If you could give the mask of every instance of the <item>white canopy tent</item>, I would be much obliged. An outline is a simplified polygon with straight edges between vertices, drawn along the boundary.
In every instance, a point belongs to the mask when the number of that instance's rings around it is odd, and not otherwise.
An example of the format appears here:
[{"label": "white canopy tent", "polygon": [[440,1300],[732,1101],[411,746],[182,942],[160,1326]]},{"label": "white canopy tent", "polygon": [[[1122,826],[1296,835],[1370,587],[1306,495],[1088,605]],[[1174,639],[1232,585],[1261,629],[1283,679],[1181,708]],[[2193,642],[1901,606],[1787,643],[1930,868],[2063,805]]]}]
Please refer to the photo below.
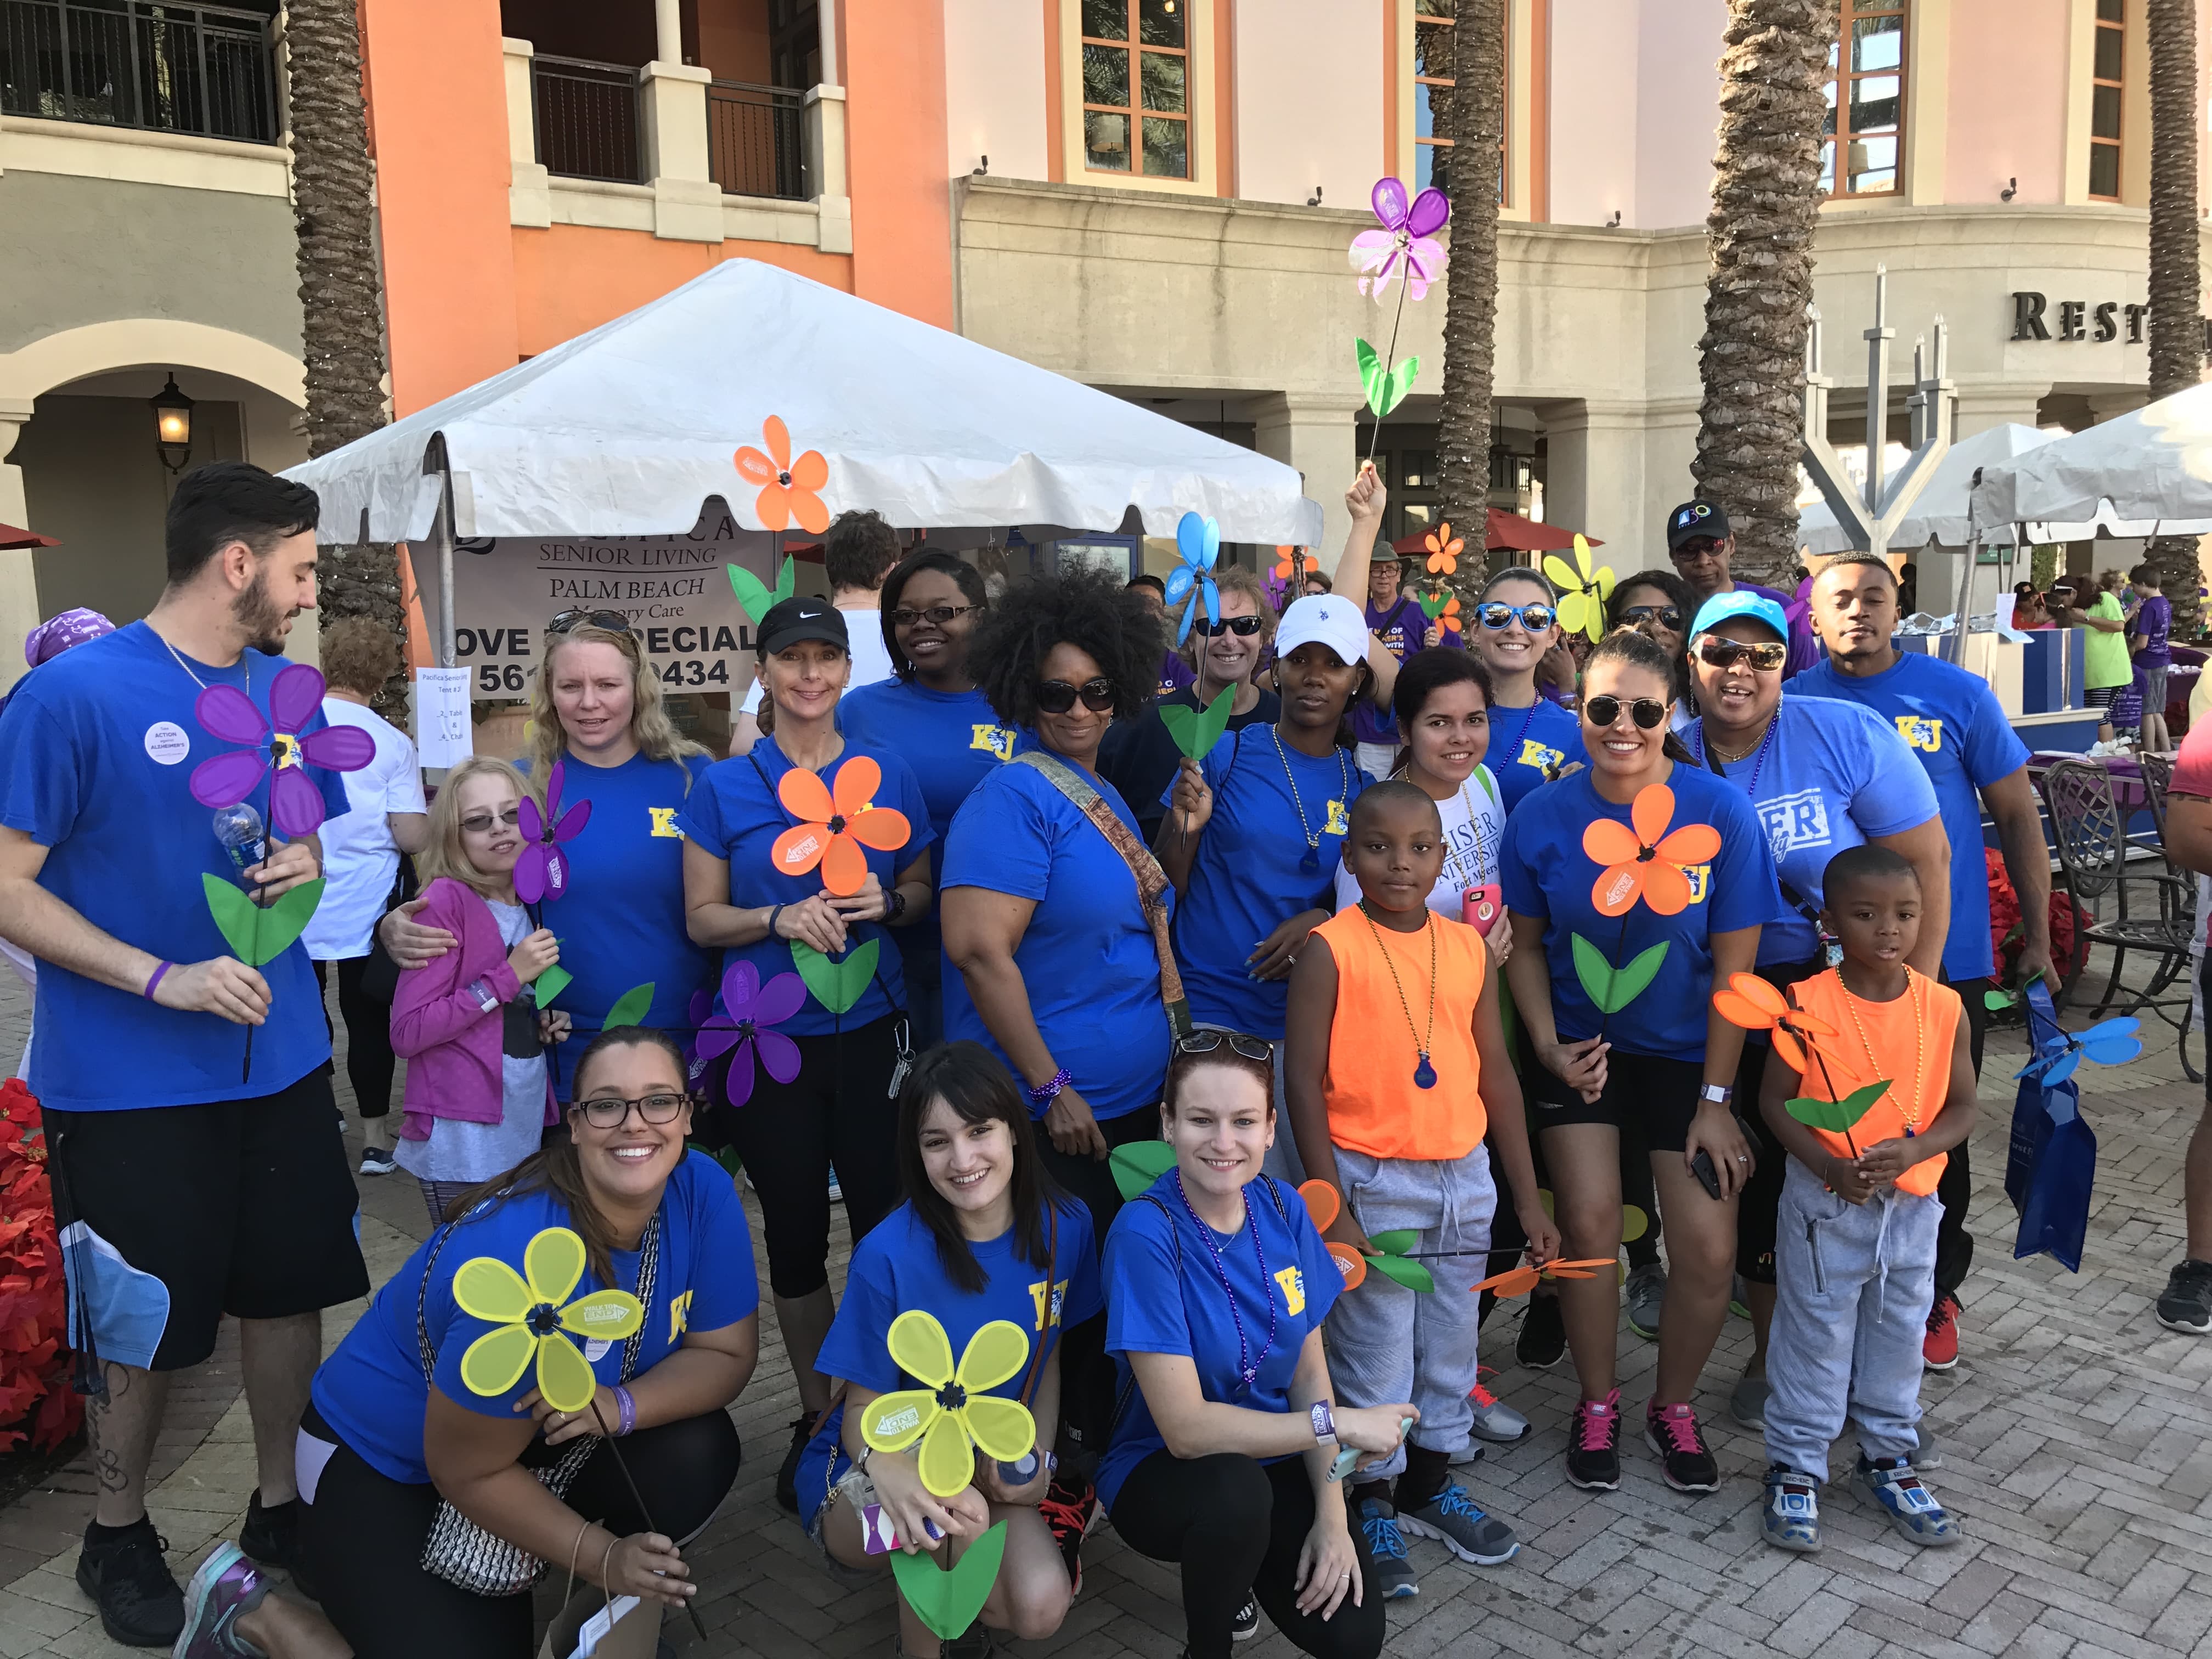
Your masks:
[{"label": "white canopy tent", "polygon": [[[829,475],[819,494],[830,512],[870,507],[902,528],[969,529],[1024,526],[1034,541],[1066,531],[1115,532],[1133,508],[1146,534],[1169,536],[1186,511],[1214,518],[1224,541],[1315,545],[1323,518],[1293,468],[1068,379],[771,265],[731,259],[641,308],[285,474],[318,490],[324,541],[437,542],[447,592],[453,538],[679,535],[692,529],[708,497],[725,498],[744,529],[764,529],[755,507],[761,490],[736,471],[738,448],[765,449],[763,422],[781,417],[794,455],[819,451]],[[441,661],[451,662],[451,603],[442,605]]]},{"label": "white canopy tent", "polygon": [[2212,385],[2198,386],[1998,464],[1985,465],[1972,498],[1972,524],[1984,540],[2002,535],[2006,526],[2026,521],[2113,520],[2130,523],[2130,534],[2202,534],[2212,530]]}]

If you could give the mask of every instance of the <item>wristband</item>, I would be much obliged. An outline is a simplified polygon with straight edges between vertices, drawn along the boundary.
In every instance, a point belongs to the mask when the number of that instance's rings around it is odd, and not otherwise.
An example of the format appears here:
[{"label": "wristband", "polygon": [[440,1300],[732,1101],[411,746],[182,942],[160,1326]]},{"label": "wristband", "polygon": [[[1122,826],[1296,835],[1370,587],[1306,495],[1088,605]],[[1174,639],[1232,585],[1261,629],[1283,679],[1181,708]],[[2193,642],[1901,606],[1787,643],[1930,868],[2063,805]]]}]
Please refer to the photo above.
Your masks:
[{"label": "wristband", "polygon": [[165,960],[160,963],[145,984],[141,995],[145,999],[150,1000],[154,998],[156,988],[163,977],[175,964]]},{"label": "wristband", "polygon": [[1723,1105],[1727,1105],[1732,1099],[1734,1091],[1731,1086],[1708,1083],[1701,1086],[1698,1097],[1701,1102]]},{"label": "wristband", "polygon": [[767,936],[772,939],[776,937],[775,931],[776,921],[781,912],[787,906],[781,902],[771,907],[767,923]]},{"label": "wristband", "polygon": [[616,1385],[612,1389],[619,1410],[619,1422],[615,1432],[617,1437],[628,1437],[635,1427],[636,1414],[634,1399],[626,1386]]},{"label": "wristband", "polygon": [[902,918],[907,908],[907,900],[902,890],[893,887],[887,902],[884,920],[886,925],[896,925]]},{"label": "wristband", "polygon": [[1316,1443],[1334,1444],[1338,1438],[1331,1407],[1328,1401],[1316,1401],[1310,1408],[1310,1417]]},{"label": "wristband", "polygon": [[1048,1104],[1073,1082],[1072,1073],[1064,1067],[1056,1072],[1045,1084],[1026,1090],[1027,1096],[1033,1107],[1041,1107]]}]

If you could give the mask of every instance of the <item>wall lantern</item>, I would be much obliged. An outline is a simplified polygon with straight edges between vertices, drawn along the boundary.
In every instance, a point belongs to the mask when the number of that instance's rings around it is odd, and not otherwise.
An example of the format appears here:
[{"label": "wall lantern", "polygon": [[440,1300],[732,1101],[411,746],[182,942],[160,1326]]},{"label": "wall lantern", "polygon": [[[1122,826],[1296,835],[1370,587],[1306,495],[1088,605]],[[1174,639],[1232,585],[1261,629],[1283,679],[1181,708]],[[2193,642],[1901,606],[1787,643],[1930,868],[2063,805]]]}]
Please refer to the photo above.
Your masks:
[{"label": "wall lantern", "polygon": [[156,418],[157,444],[162,463],[173,475],[180,473],[189,457],[191,434],[191,416],[195,401],[181,392],[171,372],[162,392],[149,401]]}]

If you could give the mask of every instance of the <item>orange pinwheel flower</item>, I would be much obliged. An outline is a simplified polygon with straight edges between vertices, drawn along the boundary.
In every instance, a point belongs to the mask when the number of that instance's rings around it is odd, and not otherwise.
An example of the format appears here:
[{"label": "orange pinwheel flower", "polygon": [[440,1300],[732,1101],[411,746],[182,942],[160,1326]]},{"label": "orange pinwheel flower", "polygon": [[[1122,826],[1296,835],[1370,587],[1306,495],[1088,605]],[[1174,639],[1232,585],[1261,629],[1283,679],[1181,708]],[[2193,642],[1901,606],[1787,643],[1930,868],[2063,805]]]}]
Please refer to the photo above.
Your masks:
[{"label": "orange pinwheel flower", "polygon": [[818,534],[827,531],[830,516],[818,493],[829,477],[826,460],[818,450],[808,450],[793,459],[788,430],[781,417],[771,415],[763,425],[767,453],[746,445],[736,450],[733,459],[737,470],[749,482],[761,486],[755,508],[766,531],[782,532],[794,519],[802,529]]},{"label": "orange pinwheel flower", "polygon": [[1464,539],[1453,538],[1449,522],[1444,522],[1424,538],[1424,545],[1427,551],[1425,568],[1430,574],[1455,574],[1458,556],[1464,548]]},{"label": "orange pinwheel flower", "polygon": [[1836,1036],[1838,1029],[1786,1000],[1780,991],[1753,973],[1740,972],[1731,975],[1728,987],[1712,994],[1713,1006],[1730,1023],[1747,1030],[1769,1030],[1775,1052],[1802,1075],[1807,1069],[1807,1056],[1799,1042],[1810,1048],[1815,1036]]},{"label": "orange pinwheel flower", "polygon": [[[1341,1211],[1341,1199],[1337,1190],[1327,1182],[1316,1179],[1308,1181],[1297,1189],[1318,1231],[1324,1231],[1334,1223]],[[1336,1242],[1324,1240],[1328,1253],[1342,1276],[1344,1290],[1358,1289],[1368,1272],[1364,1256],[1351,1247]]]},{"label": "orange pinwheel flower", "polygon": [[1554,1261],[1540,1267],[1521,1265],[1486,1279],[1471,1287],[1474,1293],[1493,1289],[1500,1297],[1516,1297],[1528,1292],[1542,1279],[1591,1279],[1597,1269],[1616,1266],[1615,1259],[1593,1259],[1578,1261]]},{"label": "orange pinwheel flower", "polygon": [[1632,805],[1632,827],[1609,818],[1595,819],[1586,828],[1582,843],[1585,855],[1603,867],[1592,890],[1592,902],[1600,914],[1610,917],[1624,915],[1640,896],[1657,915],[1679,915],[1692,900],[1692,890],[1683,866],[1708,863],[1721,849],[1720,832],[1708,824],[1691,824],[1668,834],[1674,806],[1674,793],[1666,785],[1652,784],[1640,791]]},{"label": "orange pinwheel flower", "polygon": [[1462,631],[1460,599],[1455,597],[1447,599],[1436,618],[1445,633],[1458,633]]},{"label": "orange pinwheel flower", "polygon": [[872,805],[872,797],[881,781],[880,769],[872,758],[856,755],[839,767],[832,786],[825,787],[818,775],[799,767],[787,772],[778,786],[778,800],[801,822],[779,835],[771,848],[772,864],[779,872],[797,877],[821,866],[824,887],[834,896],[848,896],[858,892],[867,875],[863,847],[888,851],[904,846],[910,836],[910,824],[902,811]]},{"label": "orange pinwheel flower", "polygon": [[1276,577],[1285,581],[1297,579],[1318,570],[1317,558],[1293,544],[1278,544],[1279,561],[1273,570]]}]

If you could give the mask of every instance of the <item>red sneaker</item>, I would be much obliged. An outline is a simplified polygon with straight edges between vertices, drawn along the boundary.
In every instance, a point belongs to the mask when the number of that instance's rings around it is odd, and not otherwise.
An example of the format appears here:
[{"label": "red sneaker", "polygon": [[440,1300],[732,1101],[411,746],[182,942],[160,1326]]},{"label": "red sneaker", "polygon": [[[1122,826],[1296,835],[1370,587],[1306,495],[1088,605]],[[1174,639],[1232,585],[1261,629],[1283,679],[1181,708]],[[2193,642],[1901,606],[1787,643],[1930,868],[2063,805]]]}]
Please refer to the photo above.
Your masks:
[{"label": "red sneaker", "polygon": [[1048,1485],[1047,1494],[1038,1507],[1054,1536],[1071,1578],[1071,1595],[1079,1594],[1083,1578],[1080,1553],[1084,1539],[1102,1512],[1094,1486],[1085,1482],[1079,1489],[1063,1483],[1056,1474]]},{"label": "red sneaker", "polygon": [[1955,1296],[1945,1292],[1936,1297],[1927,1321],[1923,1347],[1923,1364],[1928,1370],[1948,1370],[1956,1366],[1959,1356],[1958,1318],[1961,1308]]}]

